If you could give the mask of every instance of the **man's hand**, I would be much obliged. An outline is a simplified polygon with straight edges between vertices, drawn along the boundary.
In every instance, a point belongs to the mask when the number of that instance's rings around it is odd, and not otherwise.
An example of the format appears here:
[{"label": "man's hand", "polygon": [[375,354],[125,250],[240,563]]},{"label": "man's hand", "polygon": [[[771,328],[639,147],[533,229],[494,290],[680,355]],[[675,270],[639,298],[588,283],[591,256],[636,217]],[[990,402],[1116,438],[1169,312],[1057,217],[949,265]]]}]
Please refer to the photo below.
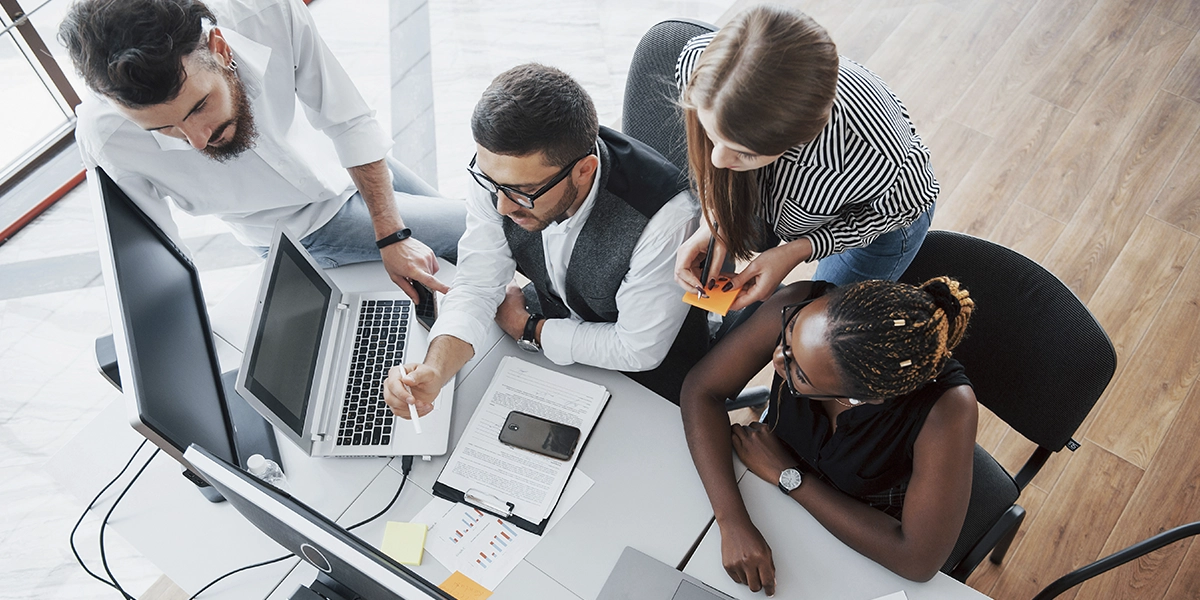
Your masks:
[{"label": "man's hand", "polygon": [[436,256],[428,246],[416,239],[411,238],[392,244],[380,250],[384,265],[390,277],[414,302],[418,302],[418,295],[410,280],[423,284],[431,290],[443,293],[449,292],[449,287],[433,276],[438,272],[439,266]]},{"label": "man's hand", "polygon": [[445,381],[435,369],[425,364],[406,364],[391,367],[384,385],[384,399],[395,415],[405,419],[410,419],[408,405],[413,404],[421,417],[433,410],[433,403],[440,392]]},{"label": "man's hand", "polygon": [[497,309],[495,320],[506,333],[515,340],[521,338],[524,333],[524,329],[529,317],[529,313],[526,309],[525,297],[520,287],[513,283],[508,283],[505,298]]},{"label": "man's hand", "polygon": [[750,591],[757,592],[761,589],[765,590],[767,596],[773,596],[775,592],[775,569],[770,548],[756,527],[748,522],[720,526],[722,558],[722,563],[728,574],[735,582],[749,586]]},{"label": "man's hand", "polygon": [[796,465],[796,461],[782,443],[766,426],[759,422],[753,422],[748,426],[732,425],[732,445],[739,458],[752,472],[769,483],[778,484],[781,472]]}]

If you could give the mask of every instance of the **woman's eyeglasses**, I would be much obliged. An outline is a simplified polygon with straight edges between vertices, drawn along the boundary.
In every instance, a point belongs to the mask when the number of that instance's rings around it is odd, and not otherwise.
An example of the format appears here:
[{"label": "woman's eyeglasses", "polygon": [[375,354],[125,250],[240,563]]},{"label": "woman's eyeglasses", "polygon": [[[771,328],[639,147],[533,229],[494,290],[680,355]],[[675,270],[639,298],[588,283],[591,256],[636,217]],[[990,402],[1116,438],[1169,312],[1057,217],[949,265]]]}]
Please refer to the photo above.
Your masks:
[{"label": "woman's eyeglasses", "polygon": [[784,379],[790,394],[795,397],[802,397],[819,400],[826,399],[837,399],[845,396],[842,395],[803,394],[797,391],[794,381],[794,373],[798,373],[803,380],[807,382],[812,381],[804,372],[795,361],[791,351],[790,331],[794,320],[802,309],[817,298],[811,298],[802,302],[785,306],[781,311],[782,321],[782,330],[780,340],[783,358],[785,375]]}]

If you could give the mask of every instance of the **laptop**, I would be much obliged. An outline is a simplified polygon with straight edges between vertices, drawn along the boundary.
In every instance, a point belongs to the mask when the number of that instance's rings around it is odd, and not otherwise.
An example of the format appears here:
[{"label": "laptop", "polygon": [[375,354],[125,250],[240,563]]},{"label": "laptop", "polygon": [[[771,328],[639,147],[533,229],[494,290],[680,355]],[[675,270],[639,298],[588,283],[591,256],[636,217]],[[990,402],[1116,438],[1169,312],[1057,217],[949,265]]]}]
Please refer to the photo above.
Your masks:
[{"label": "laptop", "polygon": [[732,597],[709,586],[693,576],[684,573],[631,547],[626,547],[602,588],[597,600],[734,600]]},{"label": "laptop", "polygon": [[[343,292],[293,235],[280,226],[274,233],[235,389],[281,432],[311,456],[353,457],[358,456],[439,455],[447,452],[455,378],[443,386],[432,411],[420,419],[422,433],[417,434],[412,422],[396,417],[383,400],[383,384],[391,366],[423,361],[428,344],[427,320],[419,319],[416,305],[399,289],[377,292]],[[440,298],[426,293],[424,317]]]}]

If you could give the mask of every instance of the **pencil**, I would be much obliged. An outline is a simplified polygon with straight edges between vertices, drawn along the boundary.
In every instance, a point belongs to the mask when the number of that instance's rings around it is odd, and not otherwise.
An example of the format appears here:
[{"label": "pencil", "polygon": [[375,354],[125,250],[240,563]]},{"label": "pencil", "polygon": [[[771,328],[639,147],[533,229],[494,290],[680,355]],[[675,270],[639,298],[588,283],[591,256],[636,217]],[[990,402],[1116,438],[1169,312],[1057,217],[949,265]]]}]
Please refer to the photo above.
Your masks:
[{"label": "pencil", "polygon": [[715,230],[713,234],[710,238],[707,248],[707,252],[702,265],[700,287],[697,291],[698,297],[703,298],[709,297],[704,291],[708,281],[712,258],[715,248],[716,237]]}]

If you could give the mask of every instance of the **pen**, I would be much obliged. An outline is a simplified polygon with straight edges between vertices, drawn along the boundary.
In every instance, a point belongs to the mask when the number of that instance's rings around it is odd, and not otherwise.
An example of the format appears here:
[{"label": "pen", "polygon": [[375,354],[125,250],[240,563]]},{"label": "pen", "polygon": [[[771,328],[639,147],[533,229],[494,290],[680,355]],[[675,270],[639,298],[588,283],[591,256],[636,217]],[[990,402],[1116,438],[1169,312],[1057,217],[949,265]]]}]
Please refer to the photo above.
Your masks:
[{"label": "pen", "polygon": [[[410,419],[413,424],[416,434],[422,434],[422,429],[420,423],[420,417],[414,403],[408,403],[408,408]],[[412,394],[411,389],[407,384],[404,384],[401,378],[401,382],[410,395]]]},{"label": "pen", "polygon": [[710,238],[705,259],[702,265],[700,287],[697,291],[698,297],[703,298],[708,297],[704,290],[708,280],[712,257],[715,247],[716,237],[714,232]]}]

